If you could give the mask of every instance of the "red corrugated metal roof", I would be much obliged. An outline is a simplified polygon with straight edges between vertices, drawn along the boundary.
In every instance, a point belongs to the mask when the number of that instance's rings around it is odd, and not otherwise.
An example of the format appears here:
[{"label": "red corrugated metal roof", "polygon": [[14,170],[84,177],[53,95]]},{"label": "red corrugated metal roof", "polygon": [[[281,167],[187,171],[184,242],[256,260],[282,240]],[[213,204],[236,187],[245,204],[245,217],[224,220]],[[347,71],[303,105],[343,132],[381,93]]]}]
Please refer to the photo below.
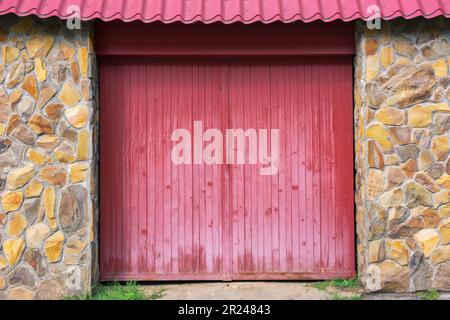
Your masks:
[{"label": "red corrugated metal roof", "polygon": [[146,22],[161,21],[167,23],[178,21],[189,23],[200,21],[206,23],[219,22],[228,23],[237,22],[250,23],[260,21],[266,23],[277,21],[290,22],[298,20],[308,22],[315,20],[331,21],[338,19],[347,21],[360,18],[367,19],[371,17],[372,13],[370,6],[379,6],[381,16],[385,19],[392,19],[398,17],[411,18],[419,16],[430,18],[440,15],[450,17],[450,0],[2,0],[0,4],[0,14],[14,13],[21,16],[34,14],[42,17],[57,16],[61,18],[67,18],[71,16],[74,6],[80,7],[80,15],[83,20],[88,20],[97,18],[107,21],[115,19],[126,21],[140,20]]}]

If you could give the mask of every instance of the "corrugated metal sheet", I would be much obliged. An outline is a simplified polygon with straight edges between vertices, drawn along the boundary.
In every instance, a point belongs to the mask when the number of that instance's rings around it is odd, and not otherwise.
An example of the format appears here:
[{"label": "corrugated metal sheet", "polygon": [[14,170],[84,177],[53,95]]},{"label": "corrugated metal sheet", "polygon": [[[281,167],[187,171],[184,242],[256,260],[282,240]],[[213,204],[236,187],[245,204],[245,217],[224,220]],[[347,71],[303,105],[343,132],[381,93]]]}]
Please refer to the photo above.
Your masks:
[{"label": "corrugated metal sheet", "polygon": [[440,15],[450,17],[450,1],[446,0],[131,0],[9,0],[0,2],[0,14],[13,13],[23,16],[33,14],[43,17],[56,16],[67,19],[72,13],[71,6],[79,6],[81,18],[87,20],[97,18],[107,21],[115,19],[126,21],[140,20],[146,22],[161,21],[167,23],[178,21],[189,23],[198,21],[209,23],[220,21],[226,23],[238,22],[249,23],[260,21],[266,23],[277,21],[290,22],[298,20],[307,22],[317,20],[329,21],[340,19],[347,21],[361,18],[366,19],[373,15],[369,8],[374,5],[379,5],[381,16],[385,19],[392,19],[398,17],[413,18],[419,16],[430,18]]},{"label": "corrugated metal sheet", "polygon": [[[188,280],[317,279],[353,276],[355,272],[353,207],[352,57],[248,58],[100,58],[101,133],[100,138],[100,274],[102,280]],[[280,129],[280,155],[277,175],[261,175],[259,164],[202,164],[173,164],[171,160],[171,131],[183,127],[193,133],[193,121],[203,121],[203,129],[216,128],[224,132],[229,128]],[[248,160],[248,144],[244,152]]]}]

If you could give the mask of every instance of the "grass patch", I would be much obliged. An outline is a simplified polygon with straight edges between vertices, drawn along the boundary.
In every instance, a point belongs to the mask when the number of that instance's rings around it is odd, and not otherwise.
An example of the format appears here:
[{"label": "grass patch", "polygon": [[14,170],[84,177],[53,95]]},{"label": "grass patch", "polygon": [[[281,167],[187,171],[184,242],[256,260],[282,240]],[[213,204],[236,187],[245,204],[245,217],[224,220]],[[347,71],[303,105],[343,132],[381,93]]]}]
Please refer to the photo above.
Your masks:
[{"label": "grass patch", "polygon": [[362,300],[362,299],[361,295],[344,296],[337,293],[333,293],[331,296],[331,300]]},{"label": "grass patch", "polygon": [[422,300],[435,300],[439,299],[439,292],[435,289],[430,289],[430,290],[422,292],[417,293],[417,296]]},{"label": "grass patch", "polygon": [[163,295],[163,290],[158,291],[153,293],[149,296],[140,288],[136,282],[128,282],[123,285],[117,282],[107,285],[97,284],[93,289],[90,295],[68,297],[67,300],[153,300],[160,299]]},{"label": "grass patch", "polygon": [[331,287],[331,281],[323,281],[314,283],[313,284],[312,286],[317,289],[322,290],[326,290],[330,285]]},{"label": "grass patch", "polygon": [[320,290],[325,290],[329,287],[344,288],[358,288],[359,286],[359,282],[357,277],[353,277],[355,278],[347,279],[340,279],[330,280],[318,282],[313,284],[313,287]]}]

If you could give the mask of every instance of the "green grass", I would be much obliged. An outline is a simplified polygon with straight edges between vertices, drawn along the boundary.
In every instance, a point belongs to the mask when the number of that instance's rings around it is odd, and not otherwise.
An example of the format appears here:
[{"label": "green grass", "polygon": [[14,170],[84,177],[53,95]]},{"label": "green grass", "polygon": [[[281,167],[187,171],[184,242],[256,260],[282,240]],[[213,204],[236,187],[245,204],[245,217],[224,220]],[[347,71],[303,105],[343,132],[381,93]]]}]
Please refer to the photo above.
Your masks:
[{"label": "green grass", "polygon": [[343,296],[337,293],[333,293],[331,296],[331,300],[360,300],[362,299],[361,295]]},{"label": "green grass", "polygon": [[439,292],[435,289],[430,289],[430,290],[422,292],[417,293],[417,296],[422,300],[435,300],[439,299]]},{"label": "green grass", "polygon": [[150,296],[146,295],[144,291],[140,288],[136,282],[128,282],[124,285],[117,282],[107,285],[97,284],[93,289],[90,295],[67,297],[66,300],[154,300],[162,298],[163,294],[163,290],[153,292]]},{"label": "green grass", "polygon": [[358,288],[359,284],[358,277],[353,277],[355,278],[347,279],[339,279],[324,281],[314,283],[313,286],[317,289],[321,290],[325,290],[329,287],[344,288]]}]

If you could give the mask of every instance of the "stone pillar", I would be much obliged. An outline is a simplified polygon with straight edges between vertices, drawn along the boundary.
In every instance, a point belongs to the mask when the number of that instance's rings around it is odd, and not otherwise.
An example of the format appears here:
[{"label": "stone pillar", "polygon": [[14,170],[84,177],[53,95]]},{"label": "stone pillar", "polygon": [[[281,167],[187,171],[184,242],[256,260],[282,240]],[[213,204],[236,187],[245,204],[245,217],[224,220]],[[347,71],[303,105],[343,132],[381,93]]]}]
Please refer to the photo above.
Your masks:
[{"label": "stone pillar", "polygon": [[14,15],[0,16],[0,44],[1,48],[0,83],[0,259],[0,299],[48,299],[87,293],[91,287],[91,274],[94,256],[91,251],[95,248],[94,215],[95,194],[93,137],[95,106],[94,91],[95,58],[92,47],[90,24],[82,23],[82,30],[68,30],[65,21],[57,19],[20,18]]},{"label": "stone pillar", "polygon": [[409,20],[399,19],[382,23],[382,30],[368,30],[363,22],[357,24],[357,56],[355,62],[355,126],[357,231],[358,239],[358,268],[361,279],[367,291],[384,291],[409,292],[429,289],[450,290],[450,172],[449,153],[450,121],[450,80],[449,76],[450,50],[450,20],[438,18],[433,20],[419,19]]}]

